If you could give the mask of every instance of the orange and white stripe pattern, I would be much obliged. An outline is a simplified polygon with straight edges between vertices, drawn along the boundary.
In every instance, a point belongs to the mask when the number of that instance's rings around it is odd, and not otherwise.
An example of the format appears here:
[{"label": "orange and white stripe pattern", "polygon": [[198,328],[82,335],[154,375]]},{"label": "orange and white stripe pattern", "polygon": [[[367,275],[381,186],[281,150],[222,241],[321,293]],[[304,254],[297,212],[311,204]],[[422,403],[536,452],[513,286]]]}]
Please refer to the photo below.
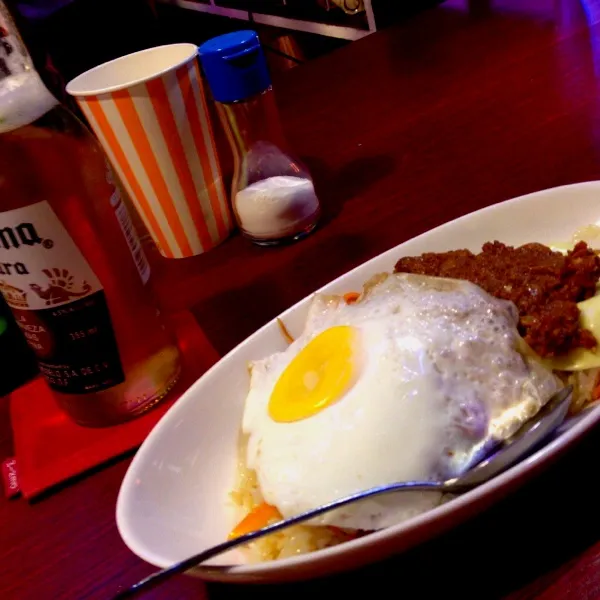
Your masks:
[{"label": "orange and white stripe pattern", "polygon": [[76,98],[79,104],[130,195],[161,253],[167,258],[182,258],[199,254],[215,246],[227,237],[232,227],[232,221],[225,193],[201,76],[196,58],[176,69],[145,82],[117,91]]}]

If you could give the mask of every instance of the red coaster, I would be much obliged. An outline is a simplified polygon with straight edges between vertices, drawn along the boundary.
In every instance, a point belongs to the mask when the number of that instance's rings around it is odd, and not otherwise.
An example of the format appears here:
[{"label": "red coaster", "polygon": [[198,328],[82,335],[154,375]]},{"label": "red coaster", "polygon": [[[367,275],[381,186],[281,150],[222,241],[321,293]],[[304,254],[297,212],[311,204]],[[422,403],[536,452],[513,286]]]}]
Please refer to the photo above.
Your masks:
[{"label": "red coaster", "polygon": [[[60,410],[43,379],[38,378],[10,394],[10,413],[14,438],[15,457],[8,459],[11,469],[4,467],[6,482],[10,474],[13,480],[12,489],[14,493],[14,478],[18,475],[18,487],[25,498],[31,498],[59,483],[88,470],[139,446],[167,410],[195,380],[219,359],[219,355],[209,342],[190,312],[183,312],[171,317],[183,358],[183,368],[181,378],[166,400],[143,416],[124,424],[106,428],[86,428],[75,424]],[[12,487],[6,487],[8,496]]]}]

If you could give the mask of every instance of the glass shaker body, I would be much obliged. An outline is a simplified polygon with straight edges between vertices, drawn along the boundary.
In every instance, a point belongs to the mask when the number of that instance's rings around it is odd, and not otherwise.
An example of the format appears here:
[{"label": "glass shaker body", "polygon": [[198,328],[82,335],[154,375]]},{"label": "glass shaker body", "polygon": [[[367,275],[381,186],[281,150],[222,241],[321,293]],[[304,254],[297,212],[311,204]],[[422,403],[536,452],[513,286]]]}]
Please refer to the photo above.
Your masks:
[{"label": "glass shaker body", "polygon": [[231,194],[232,207],[239,227],[244,235],[258,245],[274,245],[300,239],[310,233],[316,227],[320,214],[320,207],[311,176],[305,166],[290,151],[283,135],[272,88],[270,87],[261,93],[242,101],[217,104],[234,155],[234,170]]}]

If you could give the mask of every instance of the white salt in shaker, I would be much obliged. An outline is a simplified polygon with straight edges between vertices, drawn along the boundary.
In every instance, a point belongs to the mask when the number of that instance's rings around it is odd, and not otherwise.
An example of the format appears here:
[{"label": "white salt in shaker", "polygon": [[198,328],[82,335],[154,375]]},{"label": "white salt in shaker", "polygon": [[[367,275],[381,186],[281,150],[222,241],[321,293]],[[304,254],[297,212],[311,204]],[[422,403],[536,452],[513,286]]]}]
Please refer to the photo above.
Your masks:
[{"label": "white salt in shaker", "polygon": [[242,233],[258,245],[274,245],[303,238],[315,228],[320,214],[320,206],[309,172],[288,150],[282,131],[267,66],[257,34],[253,31],[239,31],[211,39],[199,48],[200,58],[230,142],[234,156],[234,173],[231,196],[234,213]]}]

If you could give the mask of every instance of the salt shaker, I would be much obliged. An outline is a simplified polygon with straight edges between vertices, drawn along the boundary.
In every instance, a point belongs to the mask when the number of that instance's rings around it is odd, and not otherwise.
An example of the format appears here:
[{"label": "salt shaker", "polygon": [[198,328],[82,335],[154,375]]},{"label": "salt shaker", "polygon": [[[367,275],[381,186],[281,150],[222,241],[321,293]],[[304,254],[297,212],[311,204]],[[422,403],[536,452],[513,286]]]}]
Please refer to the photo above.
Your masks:
[{"label": "salt shaker", "polygon": [[289,150],[283,134],[266,61],[256,31],[245,30],[214,37],[199,47],[200,59],[233,152],[234,166],[231,200],[238,225],[244,235],[259,245],[275,245],[303,238],[315,228],[320,214],[320,206],[309,171]]}]

